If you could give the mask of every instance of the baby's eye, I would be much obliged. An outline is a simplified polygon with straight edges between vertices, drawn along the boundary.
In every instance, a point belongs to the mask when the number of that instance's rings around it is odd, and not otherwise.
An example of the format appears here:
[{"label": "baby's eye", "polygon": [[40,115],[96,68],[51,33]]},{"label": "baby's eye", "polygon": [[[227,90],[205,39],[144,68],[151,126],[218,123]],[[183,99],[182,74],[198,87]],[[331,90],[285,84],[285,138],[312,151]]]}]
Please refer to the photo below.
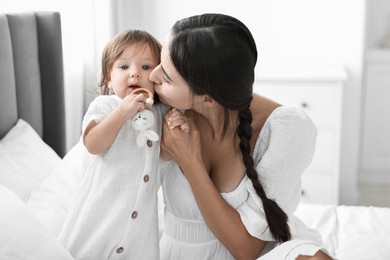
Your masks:
[{"label": "baby's eye", "polygon": [[143,70],[147,70],[151,69],[151,66],[147,65],[143,65],[141,66]]},{"label": "baby's eye", "polygon": [[130,67],[127,65],[123,65],[118,67],[122,70],[126,70]]}]

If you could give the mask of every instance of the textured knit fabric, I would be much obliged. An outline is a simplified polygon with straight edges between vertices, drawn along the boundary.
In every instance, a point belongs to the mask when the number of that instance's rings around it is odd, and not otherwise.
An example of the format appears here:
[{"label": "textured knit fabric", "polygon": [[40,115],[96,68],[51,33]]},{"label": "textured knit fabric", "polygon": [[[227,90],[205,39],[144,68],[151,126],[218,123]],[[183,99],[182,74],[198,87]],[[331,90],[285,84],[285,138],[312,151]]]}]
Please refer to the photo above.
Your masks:
[{"label": "textured knit fabric", "polygon": [[[100,260],[113,259],[159,259],[159,241],[157,209],[157,191],[160,184],[157,169],[160,147],[159,142],[154,142],[152,147],[147,146],[140,148],[136,145],[136,139],[139,132],[133,129],[129,120],[122,128],[114,142],[107,151],[99,155],[86,154],[83,167],[84,171],[78,191],[75,195],[73,204],[69,212],[65,223],[59,237],[65,246],[76,259]],[[118,96],[99,96],[91,104],[83,120],[83,132],[91,120],[99,122],[109,115],[122,101]],[[152,129],[160,136],[163,105],[154,105],[155,124]]]},{"label": "textured knit fabric", "polygon": [[[260,180],[269,198],[275,199],[278,204],[287,214],[289,218],[289,225],[295,242],[278,254],[283,259],[289,255],[291,250],[299,245],[301,252],[317,252],[322,241],[319,235],[305,227],[293,214],[299,202],[301,193],[301,174],[310,163],[314,154],[317,131],[312,121],[301,109],[285,107],[281,106],[274,110],[265,123],[258,137],[253,154],[255,165]],[[189,183],[177,165],[171,161],[162,163],[161,167],[163,192],[165,204],[164,217],[164,230],[160,243],[161,260],[191,259],[195,260],[218,259],[225,260],[234,258],[216,238],[206,224],[198,207]],[[248,232],[253,236],[266,241],[270,241],[262,254],[266,253],[277,245],[269,230],[261,200],[256,193],[250,180],[245,176],[239,185],[231,192],[221,193],[222,197],[233,207],[237,210]],[[274,250],[278,250],[277,246]]]}]

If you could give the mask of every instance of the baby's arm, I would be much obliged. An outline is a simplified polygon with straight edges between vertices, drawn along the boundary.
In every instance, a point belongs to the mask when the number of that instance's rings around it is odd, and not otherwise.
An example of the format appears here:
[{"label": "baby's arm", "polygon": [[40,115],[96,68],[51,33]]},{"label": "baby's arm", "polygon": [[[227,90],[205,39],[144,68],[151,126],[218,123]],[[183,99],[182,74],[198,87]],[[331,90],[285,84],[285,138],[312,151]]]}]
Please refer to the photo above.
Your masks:
[{"label": "baby's arm", "polygon": [[142,111],[145,107],[145,96],[142,94],[130,94],[124,98],[119,106],[114,110],[105,118],[101,122],[97,122],[93,120],[89,123],[84,132],[84,143],[88,151],[92,154],[99,154],[105,151],[112,145],[124,123],[128,120],[134,117],[138,111]]}]

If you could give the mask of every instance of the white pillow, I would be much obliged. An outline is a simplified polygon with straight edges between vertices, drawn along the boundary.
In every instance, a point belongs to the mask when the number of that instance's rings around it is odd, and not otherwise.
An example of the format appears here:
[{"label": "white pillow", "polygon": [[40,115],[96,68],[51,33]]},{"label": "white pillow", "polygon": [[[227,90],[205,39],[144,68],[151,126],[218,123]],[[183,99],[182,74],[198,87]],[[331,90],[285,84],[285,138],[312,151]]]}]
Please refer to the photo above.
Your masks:
[{"label": "white pillow", "polygon": [[16,193],[22,200],[26,202],[30,196],[31,192],[39,189],[42,182],[55,168],[61,161],[61,159],[40,137],[28,123],[21,119],[19,119],[17,123],[0,142],[0,183]]},{"label": "white pillow", "polygon": [[74,258],[71,255],[57,239],[54,235],[49,232],[38,220],[34,215],[27,207],[25,203],[14,193],[6,187],[0,184],[0,225],[1,229],[0,234],[0,259],[15,259],[38,260],[70,260]]},{"label": "white pillow", "polygon": [[44,225],[57,237],[64,223],[65,219],[70,207],[75,193],[81,179],[82,169],[82,160],[84,155],[85,147],[80,140],[65,156],[62,161],[48,178],[43,183],[40,190],[33,192],[28,202],[28,206],[35,214],[41,222]]}]

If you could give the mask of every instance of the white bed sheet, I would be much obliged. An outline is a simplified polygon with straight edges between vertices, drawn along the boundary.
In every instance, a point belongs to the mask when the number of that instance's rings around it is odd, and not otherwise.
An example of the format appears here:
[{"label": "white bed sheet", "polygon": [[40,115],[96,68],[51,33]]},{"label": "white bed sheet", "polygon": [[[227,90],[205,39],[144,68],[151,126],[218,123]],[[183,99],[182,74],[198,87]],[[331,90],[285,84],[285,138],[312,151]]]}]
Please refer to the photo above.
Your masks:
[{"label": "white bed sheet", "polygon": [[327,205],[305,204],[301,203],[296,211],[296,215],[305,223],[309,226],[318,230],[323,237],[325,247],[336,259],[349,260],[385,260],[390,259],[390,208],[359,206],[335,206]]}]

